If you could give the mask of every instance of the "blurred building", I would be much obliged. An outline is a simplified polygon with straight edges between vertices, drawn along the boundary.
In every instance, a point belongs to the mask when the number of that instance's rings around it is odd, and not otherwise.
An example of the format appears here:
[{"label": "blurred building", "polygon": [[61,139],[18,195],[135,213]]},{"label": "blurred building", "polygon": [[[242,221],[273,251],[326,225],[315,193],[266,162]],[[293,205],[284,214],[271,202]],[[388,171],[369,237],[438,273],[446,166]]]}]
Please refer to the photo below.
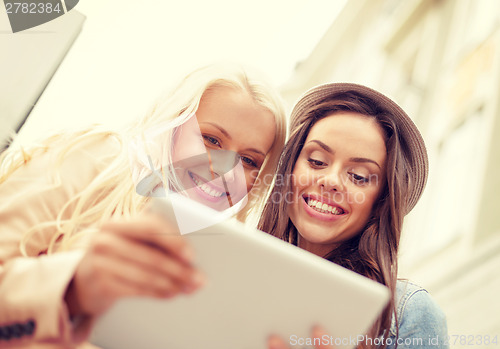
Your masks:
[{"label": "blurred building", "polygon": [[[418,205],[405,221],[400,261],[400,277],[415,280],[430,291],[447,314],[450,335],[496,335],[500,342],[500,302],[496,299],[500,291],[500,135],[500,2],[495,0],[350,0],[308,58],[300,63],[291,79],[281,90],[290,106],[310,87],[327,82],[358,82],[374,88],[394,98],[408,113],[420,128],[428,148],[430,160],[430,176],[425,193]],[[451,337],[452,348],[468,347],[462,337]]]}]

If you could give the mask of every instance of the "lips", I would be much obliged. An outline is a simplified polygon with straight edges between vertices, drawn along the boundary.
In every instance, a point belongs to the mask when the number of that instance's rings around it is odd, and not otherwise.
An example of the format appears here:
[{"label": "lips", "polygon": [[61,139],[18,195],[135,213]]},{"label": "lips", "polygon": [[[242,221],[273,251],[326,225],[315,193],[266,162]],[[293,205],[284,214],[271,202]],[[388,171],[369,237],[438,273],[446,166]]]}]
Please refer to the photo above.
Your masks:
[{"label": "lips", "polygon": [[196,187],[200,190],[205,194],[213,198],[219,198],[227,195],[227,193],[222,189],[212,185],[212,184],[205,181],[204,179],[188,170],[188,172],[189,176],[196,185]]},{"label": "lips", "polygon": [[312,195],[304,195],[303,198],[307,207],[315,211],[324,215],[337,216],[345,215],[348,212],[344,208],[325,197]]}]

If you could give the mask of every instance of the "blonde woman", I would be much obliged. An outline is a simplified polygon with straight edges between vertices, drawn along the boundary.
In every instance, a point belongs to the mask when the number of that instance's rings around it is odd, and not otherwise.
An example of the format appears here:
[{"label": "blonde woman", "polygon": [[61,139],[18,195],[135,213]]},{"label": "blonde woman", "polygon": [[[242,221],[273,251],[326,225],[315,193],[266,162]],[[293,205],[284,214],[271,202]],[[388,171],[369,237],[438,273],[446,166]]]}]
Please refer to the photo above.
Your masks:
[{"label": "blonde woman", "polygon": [[[138,295],[165,298],[195,291],[203,282],[203,276],[192,266],[193,252],[174,227],[146,210],[150,197],[160,185],[172,191],[183,188],[182,171],[164,171],[166,164],[174,164],[188,146],[183,145],[181,127],[196,118],[202,140],[209,154],[215,149],[233,152],[243,165],[239,167],[247,192],[247,203],[236,215],[242,221],[261,204],[268,188],[265,177],[273,174],[286,137],[286,124],[279,96],[266,85],[252,78],[240,67],[213,65],[195,71],[186,77],[174,91],[160,100],[149,113],[122,134],[96,127],[76,132],[63,132],[52,136],[35,146],[19,150],[9,149],[0,158],[0,323],[0,347],[72,347],[85,341],[94,318],[106,310],[119,298]],[[148,190],[136,187],[159,170],[162,181],[150,182]],[[162,129],[166,123],[172,127]]]}]

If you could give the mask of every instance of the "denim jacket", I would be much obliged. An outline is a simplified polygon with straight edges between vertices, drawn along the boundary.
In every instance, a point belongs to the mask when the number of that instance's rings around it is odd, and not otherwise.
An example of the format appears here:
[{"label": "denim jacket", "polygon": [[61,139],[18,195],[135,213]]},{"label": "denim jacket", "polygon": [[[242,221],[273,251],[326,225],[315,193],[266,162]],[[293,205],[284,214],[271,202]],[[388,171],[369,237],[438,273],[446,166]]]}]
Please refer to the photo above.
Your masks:
[{"label": "denim jacket", "polygon": [[397,348],[402,349],[444,349],[448,348],[448,335],[445,315],[426,290],[410,282],[403,280],[398,280],[396,287],[396,312],[398,317],[399,337],[396,337],[396,323],[393,317],[390,330],[390,334],[386,341],[387,345],[387,349],[394,349],[398,343]]}]

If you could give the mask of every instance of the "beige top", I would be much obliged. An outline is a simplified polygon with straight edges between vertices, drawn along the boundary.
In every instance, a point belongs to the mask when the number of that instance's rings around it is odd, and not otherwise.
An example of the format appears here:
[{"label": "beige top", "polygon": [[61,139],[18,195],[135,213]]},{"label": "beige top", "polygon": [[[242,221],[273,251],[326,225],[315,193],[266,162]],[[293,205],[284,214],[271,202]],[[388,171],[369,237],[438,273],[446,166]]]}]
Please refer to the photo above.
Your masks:
[{"label": "beige top", "polygon": [[[109,137],[91,144],[81,145],[71,151],[66,161],[60,166],[61,182],[59,186],[54,185],[48,170],[53,164],[53,152],[49,151],[35,157],[15,171],[0,187],[0,348],[73,348],[78,343],[78,348],[94,348],[89,344],[82,342],[88,335],[91,321],[87,320],[77,325],[71,323],[63,297],[76,267],[83,255],[84,250],[76,250],[51,254],[46,254],[53,232],[47,231],[36,233],[27,244],[27,252],[30,257],[23,257],[20,251],[20,243],[25,232],[37,223],[54,220],[65,203],[75,194],[85,188],[119,149],[118,142]],[[14,332],[18,338],[7,340]],[[34,325],[34,332],[30,334],[29,327]]]}]

